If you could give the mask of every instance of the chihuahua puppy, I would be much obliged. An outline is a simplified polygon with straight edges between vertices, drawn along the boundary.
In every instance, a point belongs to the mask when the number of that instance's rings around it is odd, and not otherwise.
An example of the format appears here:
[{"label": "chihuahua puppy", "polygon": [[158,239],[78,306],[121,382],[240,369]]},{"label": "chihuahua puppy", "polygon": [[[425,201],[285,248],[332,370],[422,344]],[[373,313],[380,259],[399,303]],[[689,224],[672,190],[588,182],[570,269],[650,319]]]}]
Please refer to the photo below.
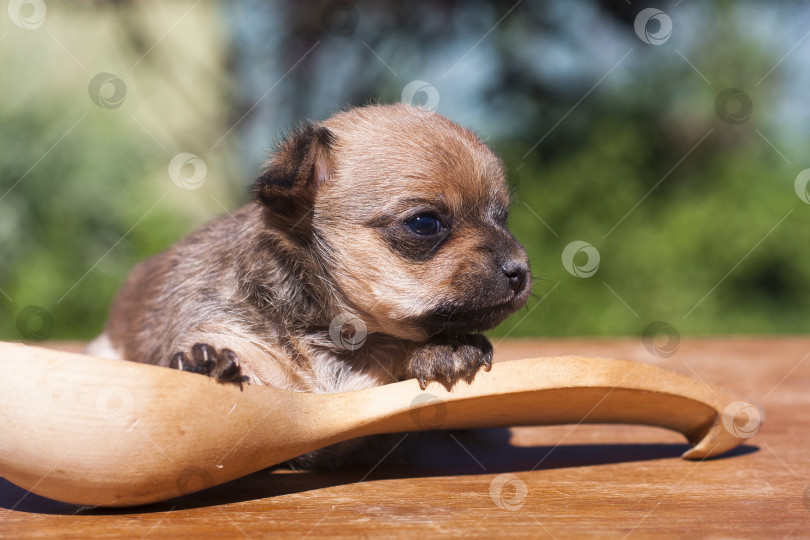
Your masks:
[{"label": "chihuahua puppy", "polygon": [[220,381],[266,385],[298,391],[344,392],[416,377],[423,389],[434,380],[450,389],[458,380],[471,380],[479,368],[490,368],[493,348],[480,332],[493,328],[525,303],[530,292],[530,273],[526,252],[506,228],[509,193],[500,159],[470,131],[437,114],[399,104],[360,107],[341,112],[323,122],[305,124],[280,140],[253,185],[254,200],[228,217],[213,222],[135,268],[114,301],[105,330],[87,349],[92,354],[148,363],[210,375]]}]

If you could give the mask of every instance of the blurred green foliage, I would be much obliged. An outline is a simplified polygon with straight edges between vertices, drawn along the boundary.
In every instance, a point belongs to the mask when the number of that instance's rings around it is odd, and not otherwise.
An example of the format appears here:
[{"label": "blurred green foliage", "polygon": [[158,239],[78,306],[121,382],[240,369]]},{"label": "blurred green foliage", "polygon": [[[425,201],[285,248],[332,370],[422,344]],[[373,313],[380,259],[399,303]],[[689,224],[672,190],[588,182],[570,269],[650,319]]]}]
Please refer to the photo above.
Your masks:
[{"label": "blurred green foliage", "polygon": [[[723,2],[704,7],[705,22],[695,22],[687,52],[700,66],[700,76],[670,48],[647,46],[632,34],[632,12],[606,12],[601,15],[621,38],[608,67],[631,48],[625,65],[580,102],[606,68],[586,80],[548,81],[541,75],[528,76],[520,36],[548,32],[549,21],[523,7],[496,29],[483,46],[495,56],[488,97],[478,107],[501,113],[502,124],[484,122],[474,127],[503,157],[516,190],[509,225],[528,250],[537,282],[529,305],[492,333],[496,336],[640,335],[652,321],[666,321],[682,334],[807,333],[810,302],[810,207],[797,197],[792,183],[803,166],[796,157],[806,151],[806,140],[782,125],[774,98],[791,73],[776,71],[760,86],[757,82],[783,53],[739,31],[739,19],[751,13]],[[258,156],[243,154],[252,130],[231,128],[253,110],[255,100],[241,95],[239,48],[229,45],[229,24],[217,3],[203,3],[185,16],[189,3],[154,9],[124,4],[51,9],[44,27],[31,31],[5,24],[0,59],[5,76],[0,82],[0,339],[22,339],[17,317],[29,305],[41,306],[53,316],[53,339],[87,339],[100,332],[111,299],[134,263],[163,249],[206,220],[242,203]],[[442,28],[415,16],[402,22],[422,29],[424,35],[386,30],[379,9],[357,4],[361,16],[376,22],[379,34],[365,38],[376,51],[417,50],[426,57],[443,44],[459,55],[455,32],[441,42]],[[289,4],[282,14],[296,21],[277,47],[292,58],[279,69],[277,80],[311,44],[323,39],[322,52],[336,39],[323,29],[321,13]],[[325,62],[318,51],[281,85],[299,97],[287,116],[313,116],[302,96],[316,95],[334,112],[346,102],[324,96],[308,84],[350,67]],[[359,104],[374,96],[383,102],[396,101],[408,75],[397,78],[370,58],[362,86],[346,90],[347,102]],[[167,173],[168,161],[180,151],[201,155],[209,169],[201,189],[187,192],[172,183]],[[745,89],[755,105],[750,120],[737,126],[724,122],[715,112],[716,95],[729,86]],[[99,72],[116,73],[128,86],[122,107],[104,110],[88,98],[88,83]],[[565,246],[579,239],[599,250],[600,264],[595,274],[585,279],[566,272],[561,259]],[[414,9],[433,10],[462,26],[469,21],[441,2],[433,8],[421,2]],[[497,2],[482,22],[483,31],[509,9]],[[23,337],[33,337],[42,319],[23,321]],[[570,29],[554,28],[560,39],[579,39]],[[454,117],[453,105],[438,110]],[[584,265],[585,253],[573,260]],[[453,99],[444,93],[443,106]]]},{"label": "blurred green foliage", "polygon": [[[196,32],[211,25],[211,9],[202,10],[186,18],[190,24],[164,40],[164,47],[139,60],[143,52],[129,46],[125,36],[135,24],[154,41],[159,38],[165,18],[179,17],[188,6],[180,6],[158,16],[151,10],[124,6],[82,7],[61,11],[50,6],[45,25],[32,31],[6,24],[0,61],[6,76],[0,80],[0,137],[0,339],[36,339],[40,335],[58,339],[88,339],[101,332],[110,302],[134,263],[166,248],[180,237],[246,198],[245,186],[227,165],[228,154],[207,159],[209,185],[198,191],[184,191],[171,182],[167,167],[172,156],[181,151],[201,152],[204,144],[225,132],[217,86],[201,83],[212,72],[221,73],[214,31],[203,37]],[[105,108],[96,103],[111,99],[112,86],[101,89],[105,93],[91,97],[90,82],[97,73],[117,73],[127,86],[120,107],[115,99]],[[29,306],[40,306],[43,310],[25,310]],[[196,100],[209,101],[203,108]]]}]

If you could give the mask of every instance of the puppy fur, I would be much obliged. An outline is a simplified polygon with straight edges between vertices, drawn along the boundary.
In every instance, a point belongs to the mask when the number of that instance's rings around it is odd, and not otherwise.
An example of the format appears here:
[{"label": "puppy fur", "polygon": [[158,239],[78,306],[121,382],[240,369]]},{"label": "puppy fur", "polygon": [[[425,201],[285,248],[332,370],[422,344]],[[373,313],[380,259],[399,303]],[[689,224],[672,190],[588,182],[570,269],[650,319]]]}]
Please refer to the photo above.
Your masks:
[{"label": "puppy fur", "polygon": [[92,343],[87,352],[208,374],[224,382],[243,382],[308,392],[338,392],[361,389],[415,376],[423,386],[435,380],[450,388],[460,379],[471,380],[480,367],[489,368],[493,349],[480,332],[492,328],[526,303],[531,283],[526,252],[505,227],[509,198],[502,163],[474,134],[438,114],[402,105],[376,105],[346,110],[320,123],[307,123],[282,138],[253,185],[254,200],[231,215],[211,223],[135,267],[112,306],[105,333]]}]

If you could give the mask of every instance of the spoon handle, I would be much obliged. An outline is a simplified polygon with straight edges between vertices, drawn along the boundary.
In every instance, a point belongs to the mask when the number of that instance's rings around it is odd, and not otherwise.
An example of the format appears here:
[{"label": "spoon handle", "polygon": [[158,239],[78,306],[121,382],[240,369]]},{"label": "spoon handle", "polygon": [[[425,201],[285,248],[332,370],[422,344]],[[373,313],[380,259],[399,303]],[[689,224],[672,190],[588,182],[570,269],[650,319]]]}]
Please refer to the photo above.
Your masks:
[{"label": "spoon handle", "polygon": [[378,411],[377,418],[357,428],[358,435],[383,432],[508,426],[595,423],[640,424],[668,428],[682,433],[692,445],[681,457],[689,459],[702,459],[719,455],[741,444],[756,433],[764,416],[760,409],[720,387],[653,365],[615,359],[573,356],[526,359],[495,363],[490,372],[479,373],[472,384],[458,383],[451,392],[434,382],[423,392],[413,380],[356,392],[358,398],[353,406],[362,409],[351,412],[361,418],[361,411]]}]

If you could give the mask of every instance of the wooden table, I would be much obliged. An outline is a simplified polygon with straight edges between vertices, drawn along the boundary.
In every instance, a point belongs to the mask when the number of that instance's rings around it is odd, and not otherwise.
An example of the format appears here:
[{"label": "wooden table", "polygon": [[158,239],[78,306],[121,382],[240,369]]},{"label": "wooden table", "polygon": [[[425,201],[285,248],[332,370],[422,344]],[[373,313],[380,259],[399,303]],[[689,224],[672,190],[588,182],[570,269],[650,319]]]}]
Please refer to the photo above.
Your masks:
[{"label": "wooden table", "polygon": [[657,536],[728,538],[810,538],[810,337],[683,339],[674,356],[664,359],[652,355],[639,340],[555,340],[509,341],[496,345],[497,361],[527,357],[572,354],[619,357],[658,364],[726,387],[765,408],[765,424],[751,441],[725,457],[701,462],[684,461],[678,457],[687,447],[681,435],[658,428],[618,426],[563,426],[403,435],[395,451],[375,467],[327,474],[267,470],[207,491],[147,507],[124,509],[89,509],[43,499],[0,479],[0,538],[69,535],[85,538],[125,535],[140,538],[207,536],[260,538],[271,535],[308,536],[446,536],[471,537],[514,536],[559,538],[600,536],[637,538]]}]

